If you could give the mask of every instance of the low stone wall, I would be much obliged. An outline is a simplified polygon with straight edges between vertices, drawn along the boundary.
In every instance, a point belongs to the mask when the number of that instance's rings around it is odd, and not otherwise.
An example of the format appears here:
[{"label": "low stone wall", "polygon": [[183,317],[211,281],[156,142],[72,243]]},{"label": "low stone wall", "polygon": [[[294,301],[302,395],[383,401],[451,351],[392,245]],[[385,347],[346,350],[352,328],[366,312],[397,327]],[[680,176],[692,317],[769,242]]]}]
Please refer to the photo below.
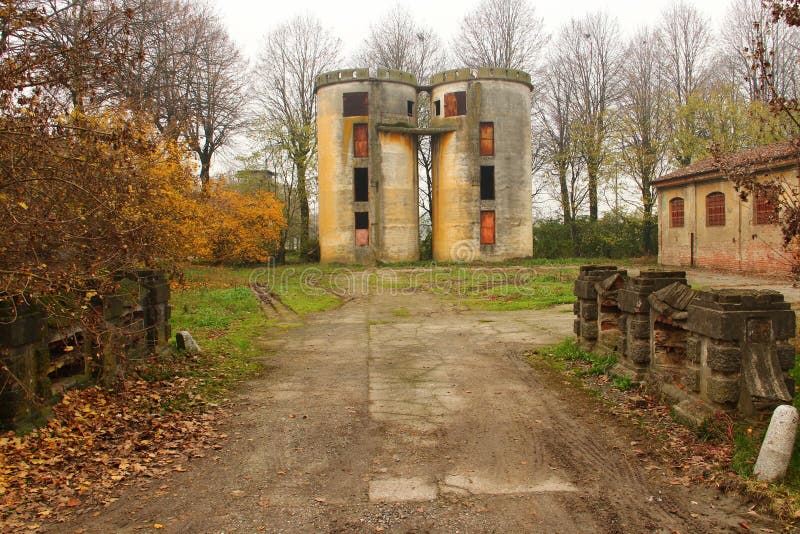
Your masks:
[{"label": "low stone wall", "polygon": [[628,277],[626,272],[613,266],[584,266],[575,284],[575,329],[582,349],[616,354],[619,360],[613,372],[656,386],[675,406],[676,413],[693,423],[698,423],[716,410],[736,411],[747,416],[770,412],[775,406],[793,401],[794,385],[788,374],[794,364],[795,348],[789,341],[796,335],[795,314],[779,292],[727,289],[696,291],[689,288],[684,271],[644,271],[637,277]]},{"label": "low stone wall", "polygon": [[612,276],[618,275],[627,276],[627,271],[618,269],[614,266],[580,266],[579,276],[574,285],[574,293],[577,298],[574,308],[575,316],[574,330],[582,349],[588,351],[594,351],[597,345],[599,334],[598,318],[600,317],[596,284]]},{"label": "low stone wall", "polygon": [[169,286],[162,272],[144,270],[119,280],[120,288],[119,294],[92,297],[89,304],[98,314],[98,326],[89,332],[75,324],[66,324],[29,305],[0,302],[0,382],[0,429],[16,428],[39,419],[43,410],[54,394],[79,382],[98,381],[110,386],[123,371],[119,357],[122,352],[129,358],[140,358],[163,349],[170,339],[170,325]]}]

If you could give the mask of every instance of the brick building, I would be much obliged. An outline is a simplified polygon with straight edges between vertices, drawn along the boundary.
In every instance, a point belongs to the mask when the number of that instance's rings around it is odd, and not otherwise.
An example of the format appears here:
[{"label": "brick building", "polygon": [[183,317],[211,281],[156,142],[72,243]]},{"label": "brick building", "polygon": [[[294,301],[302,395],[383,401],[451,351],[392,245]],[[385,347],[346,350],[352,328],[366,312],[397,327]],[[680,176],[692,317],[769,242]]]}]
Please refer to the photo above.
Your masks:
[{"label": "brick building", "polygon": [[[742,201],[732,182],[726,177],[712,157],[662,176],[653,182],[658,194],[659,246],[659,264],[675,266],[694,266],[753,272],[790,272],[792,262],[783,247],[783,236],[775,215],[775,204],[763,195],[750,195],[747,201]],[[798,194],[798,161],[796,147],[789,141],[733,153],[726,162],[733,168],[755,174],[759,180],[783,182],[789,194]]]}]

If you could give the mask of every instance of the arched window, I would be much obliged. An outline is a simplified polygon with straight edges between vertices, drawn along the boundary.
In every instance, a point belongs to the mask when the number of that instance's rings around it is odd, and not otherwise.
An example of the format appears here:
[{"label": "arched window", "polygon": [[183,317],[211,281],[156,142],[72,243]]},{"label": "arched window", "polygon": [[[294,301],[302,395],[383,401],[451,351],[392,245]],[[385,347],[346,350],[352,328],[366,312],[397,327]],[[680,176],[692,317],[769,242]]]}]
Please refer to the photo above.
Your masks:
[{"label": "arched window", "polygon": [[725,195],[720,192],[714,192],[706,195],[706,226],[725,226]]},{"label": "arched window", "polygon": [[684,227],[684,198],[677,197],[670,200],[669,204],[670,214],[670,227]]}]

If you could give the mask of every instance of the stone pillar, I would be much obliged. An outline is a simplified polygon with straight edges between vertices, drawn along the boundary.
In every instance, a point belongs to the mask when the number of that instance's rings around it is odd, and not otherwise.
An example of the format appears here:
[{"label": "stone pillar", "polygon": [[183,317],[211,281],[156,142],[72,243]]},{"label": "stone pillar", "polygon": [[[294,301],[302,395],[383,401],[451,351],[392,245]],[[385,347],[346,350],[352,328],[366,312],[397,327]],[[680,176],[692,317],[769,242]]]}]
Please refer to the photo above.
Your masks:
[{"label": "stone pillar", "polygon": [[794,347],[787,341],[796,335],[795,314],[779,292],[768,290],[721,289],[700,293],[688,308],[687,329],[691,332],[686,346],[689,367],[696,377],[692,390],[712,409],[737,409],[745,416],[773,410],[778,404],[791,403],[795,386],[787,374],[794,364]]},{"label": "stone pillar", "polygon": [[146,341],[148,349],[152,352],[164,347],[171,337],[169,321],[171,313],[171,308],[169,304],[170,288],[162,271],[141,270],[136,273],[140,286],[140,296],[146,334]]},{"label": "stone pillar", "polygon": [[621,356],[614,372],[618,374],[627,376],[636,381],[641,381],[647,374],[650,362],[651,341],[650,314],[650,305],[647,298],[652,294],[674,283],[687,284],[685,271],[641,271],[639,276],[629,278],[617,294],[617,303],[621,313],[620,322],[623,331]]},{"label": "stone pillar", "polygon": [[595,284],[595,290],[597,294],[597,308],[598,312],[597,325],[598,333],[597,350],[602,353],[619,355],[622,351],[624,320],[618,305],[618,292],[623,286],[627,278],[621,274],[617,273]]},{"label": "stone pillar", "polygon": [[580,347],[587,352],[595,349],[598,337],[598,312],[597,295],[595,284],[615,274],[627,275],[627,271],[619,269],[615,266],[603,266],[587,265],[580,267],[579,275],[574,284],[574,293],[577,298],[574,308],[575,317],[574,329],[579,341]]},{"label": "stone pillar", "polygon": [[15,305],[3,300],[0,304],[0,366],[6,367],[8,371],[0,370],[0,429],[10,429],[39,418],[39,410],[34,402],[36,397],[48,399],[50,395],[47,373],[49,362],[49,352],[45,341],[46,327],[43,315],[39,311],[24,304]]}]

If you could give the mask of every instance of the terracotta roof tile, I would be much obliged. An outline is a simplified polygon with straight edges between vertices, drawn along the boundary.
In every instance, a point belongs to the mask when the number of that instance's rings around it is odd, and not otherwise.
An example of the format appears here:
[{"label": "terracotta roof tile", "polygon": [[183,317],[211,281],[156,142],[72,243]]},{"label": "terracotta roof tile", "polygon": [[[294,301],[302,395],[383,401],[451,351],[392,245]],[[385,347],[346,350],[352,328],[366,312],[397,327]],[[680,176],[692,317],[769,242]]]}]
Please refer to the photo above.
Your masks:
[{"label": "terracotta roof tile", "polygon": [[[745,165],[762,165],[798,157],[798,148],[795,141],[785,141],[777,143],[740,151],[726,156],[726,163],[734,167]],[[719,167],[713,157],[702,160],[655,179],[652,183],[656,184],[682,178],[688,178],[718,171]]]}]

